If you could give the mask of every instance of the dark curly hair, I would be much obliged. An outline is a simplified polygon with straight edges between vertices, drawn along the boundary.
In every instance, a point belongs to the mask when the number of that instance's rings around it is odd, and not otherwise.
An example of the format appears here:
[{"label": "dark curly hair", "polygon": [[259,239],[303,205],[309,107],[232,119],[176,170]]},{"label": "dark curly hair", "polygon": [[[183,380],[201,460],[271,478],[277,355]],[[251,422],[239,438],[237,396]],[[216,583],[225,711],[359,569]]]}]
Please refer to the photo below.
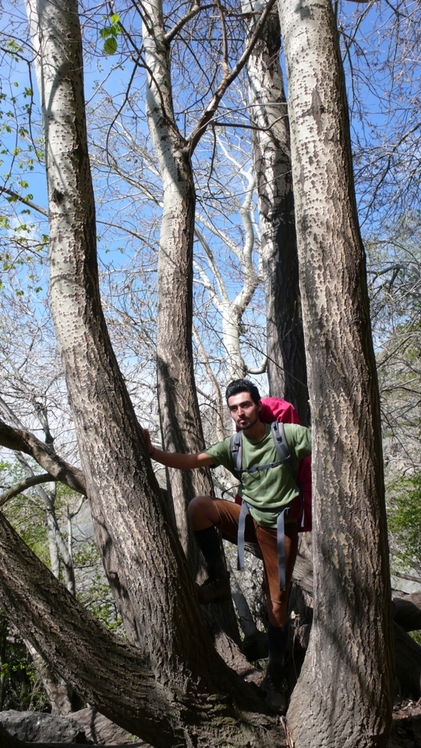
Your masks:
[{"label": "dark curly hair", "polygon": [[256,405],[260,402],[260,394],[257,386],[253,384],[250,380],[244,379],[233,380],[227,387],[226,392],[226,400],[228,403],[228,400],[231,396],[239,394],[242,392],[247,392],[250,394],[251,398]]}]

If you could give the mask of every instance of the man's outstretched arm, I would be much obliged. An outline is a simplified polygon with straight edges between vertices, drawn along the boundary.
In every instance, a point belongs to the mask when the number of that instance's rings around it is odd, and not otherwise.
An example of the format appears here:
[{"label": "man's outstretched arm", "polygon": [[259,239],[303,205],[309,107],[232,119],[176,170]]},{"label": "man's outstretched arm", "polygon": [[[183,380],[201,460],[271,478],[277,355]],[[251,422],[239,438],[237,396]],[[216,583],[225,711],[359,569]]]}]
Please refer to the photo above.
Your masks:
[{"label": "man's outstretched arm", "polygon": [[167,467],[186,470],[203,467],[207,467],[213,464],[212,458],[204,452],[192,454],[187,454],[166,452],[152,445],[150,434],[145,428],[143,432],[145,439],[147,449],[150,457],[155,461]]}]

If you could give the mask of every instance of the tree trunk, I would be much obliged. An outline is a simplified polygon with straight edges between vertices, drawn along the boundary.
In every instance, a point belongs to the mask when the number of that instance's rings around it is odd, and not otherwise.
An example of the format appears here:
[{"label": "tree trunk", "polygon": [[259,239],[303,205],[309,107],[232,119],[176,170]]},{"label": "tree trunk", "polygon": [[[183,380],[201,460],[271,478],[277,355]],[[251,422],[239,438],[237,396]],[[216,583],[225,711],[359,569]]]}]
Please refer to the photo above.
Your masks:
[{"label": "tree trunk", "polygon": [[[163,206],[158,266],[157,371],[158,383],[158,397],[163,447],[167,451],[194,453],[205,449],[193,369],[192,330],[193,311],[192,303],[193,247],[195,208],[195,195],[193,173],[190,158],[190,147],[178,130],[173,110],[169,48],[164,32],[161,0],[153,0],[145,3],[143,30],[145,53],[148,71],[148,80],[146,104],[149,127],[160,166],[163,189]],[[213,486],[209,470],[180,471],[168,469],[170,493],[179,537],[193,575],[203,572],[203,560],[187,521],[187,505],[195,495],[213,495]],[[215,621],[219,620],[219,627],[239,643],[238,627],[232,602],[222,608],[214,609]]]},{"label": "tree trunk", "polygon": [[294,213],[289,130],[287,108],[279,60],[280,42],[280,26],[278,13],[270,15],[248,61],[249,97],[251,119],[255,128],[253,132],[253,153],[256,173],[261,235],[261,251],[266,301],[267,333],[267,370],[271,395],[281,396],[294,404],[300,416],[301,423],[308,424],[308,399],[304,341],[298,275],[298,260]]},{"label": "tree trunk", "polygon": [[295,748],[332,747],[363,748],[385,746],[391,721],[393,693],[393,651],[388,554],[378,390],[370,327],[365,260],[356,214],[345,87],[334,15],[329,0],[307,0],[297,6],[295,0],[280,0],[279,10],[287,64],[295,208],[308,373],[313,427],[313,499],[314,619],[307,656],[287,714],[288,728]]},{"label": "tree trunk", "polygon": [[[405,632],[421,629],[421,593],[414,593],[403,598],[397,597],[393,598],[391,606],[393,618],[394,642],[394,656],[397,687],[400,695],[416,700],[421,697],[421,646]],[[294,645],[295,653],[303,653],[308,647],[309,634],[313,618],[313,569],[311,561],[299,551],[294,571],[293,578],[294,583],[291,591],[289,604],[294,627]],[[293,666],[297,668],[296,658]]]},{"label": "tree trunk", "polygon": [[[96,535],[108,576],[129,635],[142,644],[158,674],[181,684],[201,674],[201,663],[210,658],[218,669],[214,652],[202,624],[192,582],[166,506],[159,490],[144,448],[142,435],[110,342],[100,302],[96,248],[95,214],[86,139],[82,75],[82,61],[77,6],[73,0],[57,5],[46,0],[28,6],[34,13],[34,43],[40,51],[40,88],[43,104],[50,213],[51,302],[58,342],[61,352]],[[196,656],[192,659],[190,632],[202,631]]]},{"label": "tree trunk", "polygon": [[[95,216],[86,141],[82,77],[83,72],[77,6],[73,0],[58,4],[48,0],[28,4],[40,69],[40,87],[44,117],[50,215],[51,299],[57,337],[62,357],[96,535],[121,612],[136,629],[141,656],[135,649],[117,642],[82,610],[73,598],[61,591],[54,577],[45,575],[9,526],[2,522],[4,553],[0,561],[2,595],[5,606],[19,619],[19,627],[38,650],[81,695],[108,717],[157,746],[209,746],[220,740],[234,747],[262,740],[262,724],[272,726],[274,721],[258,715],[262,705],[252,692],[218,657],[204,626],[188,567],[168,511],[154,477],[137,420],[111,346],[100,302],[95,240]],[[243,705],[252,713],[250,719],[237,711]]]},{"label": "tree trunk", "polygon": [[[213,657],[202,661],[200,639],[203,635],[198,618],[188,628],[191,653],[203,673],[194,680],[184,680],[174,688],[168,679],[157,680],[150,666],[150,656],[145,656],[136,648],[115,637],[77,601],[28,548],[0,512],[0,606],[7,611],[10,619],[32,643],[46,661],[54,663],[55,670],[106,717],[127,730],[149,742],[156,748],[166,748],[170,746],[208,748],[219,743],[229,746],[262,745],[262,740],[270,748],[282,745],[277,721],[265,715],[262,702],[255,695],[251,686],[246,686],[232,672]],[[212,673],[213,691],[206,690],[206,674],[209,669]]]},{"label": "tree trunk", "polygon": [[62,678],[58,677],[51,669],[43,657],[39,654],[30,641],[25,640],[25,644],[41,679],[51,705],[51,714],[55,715],[66,716],[70,714],[73,710],[72,705],[72,688]]},{"label": "tree trunk", "polygon": [[[159,163],[163,189],[163,205],[158,266],[157,372],[158,378],[158,398],[164,450],[180,452],[197,452],[203,450],[204,443],[193,370],[192,339],[192,267],[195,208],[195,190],[188,142],[181,136],[175,121],[171,89],[169,45],[165,38],[161,0],[152,0],[144,4],[145,10],[143,28],[145,55],[148,71],[147,100],[147,113],[149,128]],[[196,495],[214,493],[208,470],[191,472],[168,470],[177,526],[183,548],[194,570],[198,567],[198,551],[187,526],[186,505]]]}]

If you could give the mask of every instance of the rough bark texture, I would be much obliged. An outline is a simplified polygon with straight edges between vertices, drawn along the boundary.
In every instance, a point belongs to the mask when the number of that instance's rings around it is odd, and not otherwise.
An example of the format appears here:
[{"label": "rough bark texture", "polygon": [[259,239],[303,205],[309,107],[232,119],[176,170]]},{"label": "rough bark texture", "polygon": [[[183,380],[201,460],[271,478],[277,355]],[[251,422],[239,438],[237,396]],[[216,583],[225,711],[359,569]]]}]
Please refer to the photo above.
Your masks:
[{"label": "rough bark texture", "polygon": [[[421,629],[421,593],[416,593],[403,597],[394,597],[391,603],[391,607],[393,618],[395,673],[395,690],[400,696],[417,700],[421,697],[421,647],[405,632]],[[302,656],[308,647],[309,635],[313,618],[313,565],[301,543],[301,548],[304,552],[299,552],[293,575],[293,585],[290,597],[290,610],[294,632],[295,668],[299,668]]]},{"label": "rough bark texture", "polygon": [[[193,175],[190,159],[190,147],[177,128],[172,101],[169,46],[164,34],[161,0],[145,3],[146,12],[143,27],[145,54],[148,67],[147,108],[148,123],[159,163],[163,189],[163,203],[158,266],[157,372],[158,382],[158,397],[163,447],[167,451],[194,453],[203,450],[204,442],[193,369],[192,336],[192,287],[195,198]],[[170,490],[178,534],[192,572],[195,577],[203,568],[203,560],[187,521],[187,505],[195,495],[213,495],[213,486],[209,470],[182,471],[168,470]],[[232,638],[239,641],[238,627],[232,602],[215,612],[215,623],[219,618],[220,628]]]},{"label": "rough bark texture", "polygon": [[393,684],[391,608],[378,393],[370,325],[364,254],[358,226],[353,184],[345,90],[335,20],[329,0],[305,0],[297,5],[293,0],[280,0],[279,10],[287,64],[294,192],[302,300],[313,429],[313,496],[314,619],[307,656],[287,714],[288,728],[295,748],[340,748],[386,746],[391,719]]},{"label": "rough bark texture", "polygon": [[[57,337],[62,356],[97,540],[102,552],[106,570],[128,630],[149,654],[152,665],[160,675],[176,681],[183,689],[187,679],[200,677],[201,661],[216,659],[202,625],[191,579],[168,512],[154,478],[138,424],[111,346],[100,302],[95,237],[95,217],[85,129],[80,36],[76,2],[65,3],[41,2],[33,8],[36,14],[34,41],[40,52],[40,76],[47,148],[48,189],[50,209],[51,299]],[[192,630],[198,635],[195,654],[192,649]],[[183,578],[186,584],[180,585],[178,579]]]},{"label": "rough bark texture", "polygon": [[109,718],[159,748],[215,745],[219,740],[228,746],[260,745],[265,734],[273,747],[278,743],[273,720],[261,713],[262,707],[251,686],[244,684],[219,658],[204,627],[191,578],[172,520],[156,483],[137,420],[111,346],[100,302],[95,239],[95,216],[84,119],[83,73],[77,3],[71,0],[57,4],[51,0],[27,1],[37,59],[44,119],[49,202],[51,267],[51,301],[58,342],[60,347],[96,535],[108,575],[130,634],[141,649],[120,643],[93,621],[47,571],[36,561],[0,515],[1,554],[0,563],[0,599],[8,614],[45,659],[89,701]]},{"label": "rough bark texture", "polygon": [[[151,743],[155,747],[208,748],[222,741],[225,746],[259,746],[267,739],[267,745],[276,748],[281,740],[275,719],[265,715],[263,705],[251,686],[246,686],[221,663],[219,669],[214,657],[207,661],[196,660],[204,674],[195,683],[186,679],[175,689],[169,679],[157,679],[151,669],[148,655],[144,656],[138,649],[118,639],[108,631],[74,598],[29,549],[0,512],[0,606],[7,611],[10,619],[33,644],[46,661],[53,662],[56,672],[75,687],[77,692],[109,719]],[[206,690],[206,671],[213,669],[214,687],[212,691]],[[197,639],[197,631],[192,627],[188,632],[197,655],[200,645]]]},{"label": "rough bark texture", "polygon": [[[193,372],[192,337],[192,269],[195,205],[195,191],[188,143],[181,135],[176,124],[173,108],[170,73],[170,48],[165,38],[161,1],[146,2],[143,30],[145,57],[148,66],[147,109],[148,122],[159,164],[163,190],[163,205],[158,264],[157,372],[158,376],[158,398],[164,450],[180,452],[197,452],[205,448]],[[182,545],[194,570],[198,565],[198,553],[196,545],[190,536],[186,519],[186,504],[197,494],[212,494],[213,488],[209,473],[204,471],[185,472],[168,470],[177,526]]]},{"label": "rough bark texture", "polygon": [[294,404],[298,411],[303,424],[308,424],[308,397],[304,342],[298,274],[298,262],[292,181],[290,143],[287,109],[279,60],[280,42],[280,26],[278,13],[269,16],[262,33],[248,61],[249,97],[251,119],[256,128],[253,132],[253,153],[256,174],[261,235],[261,251],[266,301],[267,333],[267,370],[271,394],[283,397]]}]

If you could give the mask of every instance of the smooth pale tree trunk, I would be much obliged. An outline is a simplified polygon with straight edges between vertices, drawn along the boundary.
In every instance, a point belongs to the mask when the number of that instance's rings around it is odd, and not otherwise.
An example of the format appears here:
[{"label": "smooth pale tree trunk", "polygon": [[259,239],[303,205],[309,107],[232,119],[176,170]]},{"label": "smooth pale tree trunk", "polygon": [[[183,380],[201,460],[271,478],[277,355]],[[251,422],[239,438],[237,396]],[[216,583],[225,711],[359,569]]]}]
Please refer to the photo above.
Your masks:
[{"label": "smooth pale tree trunk", "polygon": [[393,683],[391,607],[378,390],[370,327],[365,258],[358,225],[353,181],[346,95],[335,20],[329,0],[280,0],[279,9],[287,68],[295,208],[308,373],[313,429],[313,496],[314,620],[307,655],[287,713],[288,729],[295,748],[372,748],[386,745],[391,719]]},{"label": "smooth pale tree trunk", "polygon": [[308,423],[308,400],[306,368],[298,274],[298,260],[295,224],[289,128],[286,101],[279,61],[280,43],[280,26],[278,13],[270,15],[247,63],[250,115],[254,126],[252,142],[257,184],[261,245],[262,267],[266,301],[267,335],[267,371],[271,395],[284,397],[296,407],[303,425]]},{"label": "smooth pale tree trunk", "polygon": [[[241,245],[237,246],[222,230],[219,236],[230,248],[241,270],[241,284],[237,292],[233,297],[229,282],[229,276],[220,265],[210,243],[196,227],[196,234],[204,250],[215,281],[211,283],[207,270],[202,266],[196,265],[200,280],[221,316],[222,330],[222,343],[225,354],[224,361],[224,369],[226,373],[226,383],[246,376],[249,370],[241,351],[241,338],[242,318],[251,301],[260,280],[254,257],[256,246],[253,215],[254,208],[253,201],[255,186],[255,179],[252,171],[243,169],[227,150],[226,146],[219,140],[219,144],[227,161],[232,161],[240,171],[247,182],[242,203],[239,209],[243,236]],[[218,236],[218,229],[213,227],[214,235]]]}]

